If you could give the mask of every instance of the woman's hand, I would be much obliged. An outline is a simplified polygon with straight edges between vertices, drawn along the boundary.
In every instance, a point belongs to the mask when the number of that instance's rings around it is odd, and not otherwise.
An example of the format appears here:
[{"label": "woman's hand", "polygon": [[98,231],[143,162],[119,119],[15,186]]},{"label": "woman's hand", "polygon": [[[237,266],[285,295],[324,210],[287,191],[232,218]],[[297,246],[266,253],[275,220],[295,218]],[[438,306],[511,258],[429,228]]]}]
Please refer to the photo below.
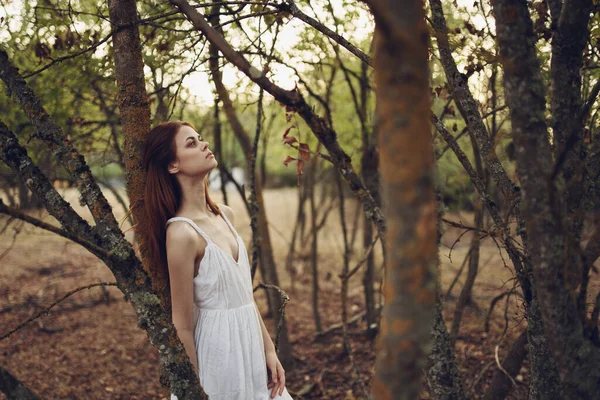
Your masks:
[{"label": "woman's hand", "polygon": [[271,398],[274,398],[276,394],[278,395],[282,395],[285,385],[285,372],[276,354],[275,350],[265,352],[267,367],[271,374],[271,378],[268,383],[268,388],[273,388],[271,394]]}]

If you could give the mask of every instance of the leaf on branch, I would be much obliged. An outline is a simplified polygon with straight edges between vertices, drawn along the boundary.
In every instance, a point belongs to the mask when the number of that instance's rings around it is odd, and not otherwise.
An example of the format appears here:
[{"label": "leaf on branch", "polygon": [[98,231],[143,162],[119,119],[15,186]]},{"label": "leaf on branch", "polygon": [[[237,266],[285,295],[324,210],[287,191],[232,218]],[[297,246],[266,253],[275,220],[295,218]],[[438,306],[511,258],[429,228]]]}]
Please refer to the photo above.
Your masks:
[{"label": "leaf on branch", "polygon": [[286,167],[287,167],[290,162],[294,160],[296,160],[296,158],[290,156],[286,156],[286,158],[283,163]]},{"label": "leaf on branch", "polygon": [[310,152],[308,144],[304,143],[300,143],[299,145],[299,149],[298,158],[304,160],[309,160],[310,158]]},{"label": "leaf on branch", "polygon": [[287,128],[283,136],[285,139],[291,130],[292,129],[296,127],[296,125],[291,125],[291,126]]},{"label": "leaf on branch", "polygon": [[293,143],[297,142],[297,139],[295,137],[291,136],[287,137],[286,136],[283,140],[283,144],[291,145]]}]

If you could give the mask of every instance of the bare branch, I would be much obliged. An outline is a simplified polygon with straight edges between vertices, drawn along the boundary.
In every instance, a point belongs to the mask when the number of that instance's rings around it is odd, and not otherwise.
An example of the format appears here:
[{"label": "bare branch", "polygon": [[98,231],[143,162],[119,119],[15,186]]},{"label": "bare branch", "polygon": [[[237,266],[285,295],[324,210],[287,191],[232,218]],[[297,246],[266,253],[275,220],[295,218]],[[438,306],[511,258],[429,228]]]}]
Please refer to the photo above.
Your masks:
[{"label": "bare branch", "polygon": [[15,208],[5,205],[1,198],[0,201],[0,213],[5,214],[29,223],[39,228],[55,233],[60,236],[61,236],[81,245],[92,252],[92,254],[99,255],[105,258],[110,258],[109,252],[93,243],[74,234],[68,230],[62,229],[27,214]]},{"label": "bare branch", "polygon": [[112,37],[115,32],[111,32],[101,40],[95,43],[91,46],[71,54],[54,59],[49,63],[42,67],[32,72],[28,73],[23,76],[23,79],[27,79],[40,73],[44,71],[57,64],[67,60],[72,59],[89,52],[93,51],[101,45],[106,42]]},{"label": "bare branch", "polygon": [[279,9],[289,12],[290,14],[306,23],[331,39],[349,51],[365,63],[372,67],[373,65],[372,59],[366,54],[344,38],[318,21],[302,12],[297,6],[294,0],[286,0],[287,2],[279,5]]},{"label": "bare branch", "polygon": [[282,300],[280,311],[280,317],[278,323],[276,332],[275,347],[276,351],[278,348],[279,340],[281,331],[285,320],[285,308],[290,299],[286,292],[277,286],[276,285],[266,284],[260,282],[257,286],[253,288],[253,293],[260,288],[265,289],[265,293],[269,289],[277,291],[280,295]]}]

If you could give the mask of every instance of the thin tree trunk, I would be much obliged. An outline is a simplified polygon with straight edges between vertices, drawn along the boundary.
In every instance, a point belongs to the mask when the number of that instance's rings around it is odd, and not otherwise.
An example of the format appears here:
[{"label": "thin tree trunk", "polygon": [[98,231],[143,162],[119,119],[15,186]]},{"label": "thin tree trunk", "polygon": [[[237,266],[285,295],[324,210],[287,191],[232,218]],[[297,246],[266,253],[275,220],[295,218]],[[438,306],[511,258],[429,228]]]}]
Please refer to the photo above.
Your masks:
[{"label": "thin tree trunk", "polygon": [[[340,221],[342,229],[343,249],[344,247],[340,297],[342,309],[342,327],[344,350],[349,359],[353,377],[352,392],[359,396],[365,396],[369,398],[370,394],[365,386],[355,361],[348,333],[348,296],[349,276],[350,250],[348,238],[348,233],[345,216],[345,198],[342,184],[341,177],[337,172],[335,178],[339,196]],[[354,387],[355,385],[359,387],[360,392],[355,391]]]},{"label": "thin tree trunk", "polygon": [[[134,238],[139,244],[141,259],[144,265],[148,264],[146,244],[145,238],[138,238],[139,233],[148,231],[145,225],[147,220],[144,214],[144,208],[140,206],[144,198],[145,172],[142,165],[143,149],[145,138],[150,129],[150,108],[146,90],[139,32],[137,25],[116,32],[113,38],[115,73],[118,88],[118,98],[119,114],[124,135],[124,148],[138,150],[124,158],[126,171],[126,184],[129,203],[134,206],[132,212],[138,235]],[[109,0],[109,12],[112,23],[118,27],[122,25],[134,24],[138,21],[135,0]],[[166,305],[170,304],[170,294],[168,286],[168,277],[166,273],[159,276],[157,271],[146,269],[152,278],[152,285],[160,295],[162,303]]]},{"label": "thin tree trunk", "polygon": [[[377,130],[375,129],[369,135],[369,131],[363,130],[362,139],[363,150],[361,164],[361,176],[367,188],[371,193],[376,204],[381,205],[379,185],[379,155],[376,147],[377,135]],[[377,315],[375,311],[376,305],[374,286],[375,273],[374,252],[370,252],[366,262],[365,272],[363,276],[363,284],[365,299],[367,333],[370,338],[374,339],[378,331],[378,322]],[[368,94],[366,70],[366,65],[362,64],[361,97],[361,112],[366,118],[367,94]],[[368,218],[364,217],[363,222],[363,248],[367,250],[373,239],[373,227],[371,222]]]},{"label": "thin tree trunk", "polygon": [[307,193],[305,181],[304,184],[299,187],[298,193],[298,206],[289,249],[286,258],[286,270],[290,273],[291,287],[291,291],[295,292],[295,283],[298,272],[298,266],[293,265],[296,251],[296,244],[299,236],[302,237],[302,232],[300,232],[300,225],[305,218],[305,202],[307,198],[306,193]]},{"label": "thin tree trunk", "polygon": [[[317,217],[317,210],[315,204],[315,179],[317,164],[316,162],[311,162],[309,174],[309,183],[307,187],[309,191],[308,196],[311,215],[311,234],[312,238],[311,245],[311,260],[310,258],[312,277],[312,302],[313,314],[315,325],[316,334],[319,334],[322,330],[322,326],[319,308],[319,285],[318,262],[318,240]],[[317,160],[316,156],[313,160]]]},{"label": "thin tree trunk", "polygon": [[[473,231],[473,237],[470,245],[469,254],[469,261],[466,279],[458,299],[455,309],[450,335],[453,346],[457,339],[464,309],[472,300],[472,291],[478,271],[480,250],[480,241],[479,232],[483,227],[483,222],[484,212],[483,205],[479,197],[475,202],[475,227],[477,230]],[[472,144],[477,175],[484,176],[482,161],[474,137],[470,135]]]},{"label": "thin tree trunk", "polygon": [[222,160],[225,160],[222,141],[222,133],[219,109],[219,101],[217,97],[214,103],[214,130],[215,150],[216,156],[220,162],[218,165],[221,188],[220,188],[223,198],[224,204],[228,205],[229,203],[226,188],[228,181],[227,175],[224,170],[225,168],[223,164]]}]

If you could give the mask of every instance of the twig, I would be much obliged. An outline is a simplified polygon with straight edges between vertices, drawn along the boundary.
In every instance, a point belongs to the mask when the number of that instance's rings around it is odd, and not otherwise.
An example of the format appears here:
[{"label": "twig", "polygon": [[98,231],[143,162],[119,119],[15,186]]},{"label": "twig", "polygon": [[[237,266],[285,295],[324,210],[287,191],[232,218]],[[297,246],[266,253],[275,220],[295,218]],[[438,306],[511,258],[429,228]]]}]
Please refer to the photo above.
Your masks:
[{"label": "twig", "polygon": [[348,279],[354,275],[358,270],[365,262],[368,258],[374,248],[374,246],[378,240],[379,238],[379,234],[377,234],[373,241],[371,243],[364,256],[362,260],[357,263],[347,274],[341,273],[338,275],[340,279]]},{"label": "twig", "polygon": [[484,366],[478,374],[476,378],[472,381],[467,390],[467,393],[472,393],[473,388],[475,388],[478,383],[481,379],[485,373],[494,363],[494,361],[490,361]]},{"label": "twig", "polygon": [[470,226],[465,225],[461,223],[459,223],[443,218],[441,220],[449,225],[450,225],[457,228],[465,229],[469,231],[475,231],[483,233],[491,236],[493,233],[489,231]]},{"label": "twig", "polygon": [[463,260],[459,269],[448,289],[445,296],[446,300],[451,294],[451,292],[454,286],[458,281],[458,280],[462,274],[462,270],[463,271],[467,261],[469,258],[472,251],[472,247],[469,247],[469,249]]},{"label": "twig", "polygon": [[105,37],[101,40],[89,47],[69,55],[61,57],[54,59],[49,63],[42,67],[30,73],[23,75],[23,79],[27,79],[42,72],[56,64],[69,59],[77,57],[86,53],[94,50],[98,47],[104,43],[118,31],[116,30],[111,32]]},{"label": "twig", "polygon": [[516,386],[517,385],[515,381],[512,377],[503,367],[500,362],[498,354],[499,346],[499,344],[495,346],[495,359],[497,367],[509,378],[513,385],[514,386]]},{"label": "twig", "polygon": [[504,297],[510,294],[516,290],[517,289],[513,288],[509,290],[508,290],[493,298],[490,304],[490,309],[489,307],[488,313],[485,320],[484,329],[486,333],[489,332],[489,324],[491,315],[495,307],[496,303]]},{"label": "twig", "polygon": [[282,303],[280,310],[280,318],[278,322],[276,333],[275,346],[276,351],[278,350],[278,346],[280,334],[283,324],[285,320],[285,308],[289,300],[289,296],[280,288],[276,285],[266,284],[260,282],[257,286],[253,288],[253,292],[261,288],[265,290],[269,289],[276,290],[281,295]]},{"label": "twig", "polygon": [[283,3],[279,5],[279,9],[290,13],[290,14],[306,23],[333,40],[341,46],[349,51],[365,63],[372,67],[373,63],[372,59],[367,55],[351,43],[344,39],[341,35],[337,34],[327,27],[313,18],[303,13],[297,6],[293,0],[287,0],[287,4]]}]

